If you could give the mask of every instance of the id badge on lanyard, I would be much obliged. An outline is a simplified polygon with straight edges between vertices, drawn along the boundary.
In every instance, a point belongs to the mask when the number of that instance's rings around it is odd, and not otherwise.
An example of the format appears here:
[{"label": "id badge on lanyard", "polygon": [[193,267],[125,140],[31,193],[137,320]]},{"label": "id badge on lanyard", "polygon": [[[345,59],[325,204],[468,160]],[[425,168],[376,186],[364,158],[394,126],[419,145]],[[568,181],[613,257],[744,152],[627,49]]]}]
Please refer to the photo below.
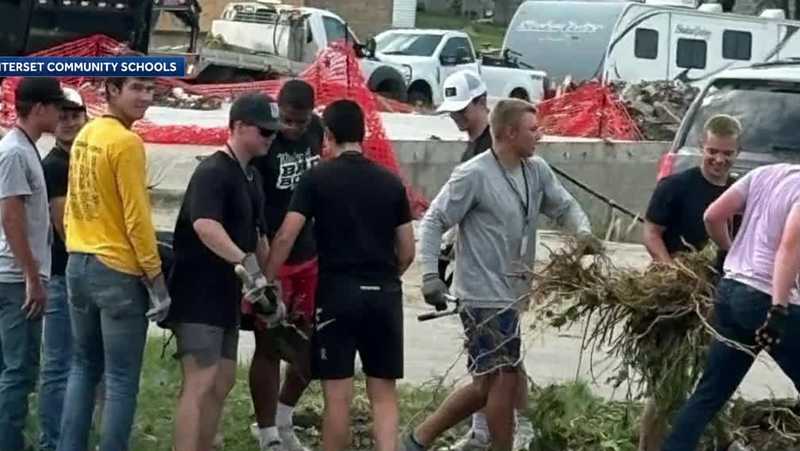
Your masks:
[{"label": "id badge on lanyard", "polygon": [[522,231],[522,236],[519,256],[522,260],[526,255],[528,250],[530,230],[530,221],[528,217],[525,217],[523,221],[524,221]]}]

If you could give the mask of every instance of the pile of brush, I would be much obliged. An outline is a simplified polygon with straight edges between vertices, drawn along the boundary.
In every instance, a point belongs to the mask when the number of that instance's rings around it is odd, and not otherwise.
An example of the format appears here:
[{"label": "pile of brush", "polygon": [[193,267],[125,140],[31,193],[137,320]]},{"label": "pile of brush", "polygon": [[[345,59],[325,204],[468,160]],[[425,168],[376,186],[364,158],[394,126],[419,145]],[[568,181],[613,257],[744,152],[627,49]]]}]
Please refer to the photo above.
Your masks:
[{"label": "pile of brush", "polygon": [[569,326],[578,323],[585,325],[584,348],[602,348],[620,360],[614,380],[617,385],[627,382],[640,392],[655,398],[661,409],[671,410],[684,399],[696,380],[702,365],[707,344],[712,336],[710,322],[715,272],[712,266],[713,250],[680,255],[672,265],[652,265],[644,271],[617,268],[605,255],[585,256],[579,243],[575,242],[551,253],[550,261],[543,270],[534,275],[533,308],[535,320],[554,327]]}]

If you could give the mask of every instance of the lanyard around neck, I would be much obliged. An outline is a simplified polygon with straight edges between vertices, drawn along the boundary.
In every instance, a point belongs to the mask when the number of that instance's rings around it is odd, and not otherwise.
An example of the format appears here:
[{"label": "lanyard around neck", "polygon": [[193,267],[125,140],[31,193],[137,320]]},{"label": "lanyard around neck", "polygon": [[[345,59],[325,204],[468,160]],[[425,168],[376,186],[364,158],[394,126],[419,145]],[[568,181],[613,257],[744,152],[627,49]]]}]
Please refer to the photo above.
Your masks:
[{"label": "lanyard around neck", "polygon": [[530,191],[526,171],[526,166],[522,160],[520,162],[520,169],[521,169],[524,182],[525,193],[524,198],[515,185],[508,174],[507,170],[501,164],[493,148],[491,151],[494,158],[507,183],[516,196],[520,204],[520,207],[522,211],[524,220],[527,222],[530,211]]}]

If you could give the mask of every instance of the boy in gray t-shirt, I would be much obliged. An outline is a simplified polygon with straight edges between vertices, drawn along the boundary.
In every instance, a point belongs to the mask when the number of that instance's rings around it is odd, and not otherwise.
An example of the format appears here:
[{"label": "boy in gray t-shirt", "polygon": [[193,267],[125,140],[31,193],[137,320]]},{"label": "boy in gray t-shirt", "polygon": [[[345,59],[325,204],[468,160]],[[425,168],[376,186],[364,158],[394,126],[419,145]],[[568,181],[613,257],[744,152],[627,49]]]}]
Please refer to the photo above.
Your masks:
[{"label": "boy in gray t-shirt", "polygon": [[23,430],[26,421],[28,396],[35,386],[41,333],[41,318],[46,302],[45,284],[50,275],[51,256],[50,251],[51,235],[49,211],[45,179],[39,154],[35,144],[43,133],[55,131],[64,95],[58,81],[52,78],[28,78],[20,80],[15,92],[15,104],[18,120],[15,128],[0,140],[0,340],[2,344],[3,370],[0,379],[3,395],[0,399],[0,450],[25,450]]},{"label": "boy in gray t-shirt", "polygon": [[439,435],[479,409],[485,409],[493,450],[511,450],[513,443],[513,410],[521,363],[519,311],[531,288],[530,270],[535,260],[536,234],[540,214],[544,214],[574,233],[590,235],[592,231],[587,217],[573,197],[565,190],[545,161],[532,155],[540,134],[533,105],[519,100],[501,100],[494,108],[490,120],[494,143],[492,148],[458,167],[432,203],[421,224],[420,255],[419,261],[423,274],[423,294],[427,303],[442,308],[448,289],[436,270],[442,233],[457,225],[456,260],[452,289],[463,305],[461,317],[467,339],[468,365],[474,382],[450,395],[438,409],[402,441],[405,451],[420,451],[431,445]]}]

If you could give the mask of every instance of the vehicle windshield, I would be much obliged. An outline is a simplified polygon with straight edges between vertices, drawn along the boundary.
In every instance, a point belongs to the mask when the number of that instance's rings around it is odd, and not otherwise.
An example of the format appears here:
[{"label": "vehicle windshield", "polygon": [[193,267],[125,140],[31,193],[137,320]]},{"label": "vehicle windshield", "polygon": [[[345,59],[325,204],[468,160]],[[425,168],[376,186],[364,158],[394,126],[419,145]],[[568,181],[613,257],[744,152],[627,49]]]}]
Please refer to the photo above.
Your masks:
[{"label": "vehicle windshield", "polygon": [[388,55],[401,55],[427,57],[432,56],[442,39],[442,35],[430,34],[389,33],[376,40],[376,52]]},{"label": "vehicle windshield", "polygon": [[691,127],[682,145],[688,147],[698,149],[701,143],[704,124],[712,115],[722,113],[733,115],[740,120],[743,126],[743,134],[740,140],[741,151],[757,153],[768,153],[783,152],[800,155],[800,134],[797,130],[800,119],[800,83],[757,81],[743,81],[723,80],[714,84],[707,92],[694,116]]}]

